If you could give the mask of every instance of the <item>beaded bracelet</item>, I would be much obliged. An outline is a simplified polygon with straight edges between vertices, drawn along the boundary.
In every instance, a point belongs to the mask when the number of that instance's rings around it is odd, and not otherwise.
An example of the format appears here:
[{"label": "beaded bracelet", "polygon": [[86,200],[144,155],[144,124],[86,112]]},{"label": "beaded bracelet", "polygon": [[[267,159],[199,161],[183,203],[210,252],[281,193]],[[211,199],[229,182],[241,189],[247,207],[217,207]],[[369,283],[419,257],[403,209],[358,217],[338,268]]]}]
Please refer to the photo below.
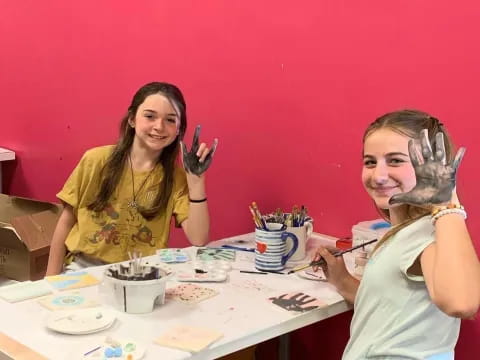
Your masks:
[{"label": "beaded bracelet", "polygon": [[462,205],[453,203],[449,203],[451,204],[440,206],[435,206],[433,210],[432,211],[432,217],[434,216],[441,211],[445,210],[446,209],[459,209],[464,210],[464,208]]},{"label": "beaded bracelet", "polygon": [[435,225],[436,221],[441,217],[448,214],[458,214],[462,216],[465,220],[467,218],[467,214],[465,210],[462,208],[447,208],[435,212],[435,215],[433,215],[431,220],[433,225]]}]

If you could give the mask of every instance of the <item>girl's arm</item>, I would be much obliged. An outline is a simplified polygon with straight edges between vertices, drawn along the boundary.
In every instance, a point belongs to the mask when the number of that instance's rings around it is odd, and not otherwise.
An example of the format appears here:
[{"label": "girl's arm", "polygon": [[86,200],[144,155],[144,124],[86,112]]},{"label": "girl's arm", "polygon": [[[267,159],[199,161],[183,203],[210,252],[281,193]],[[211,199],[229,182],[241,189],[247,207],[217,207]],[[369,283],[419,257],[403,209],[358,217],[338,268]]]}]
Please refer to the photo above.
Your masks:
[{"label": "girl's arm", "polygon": [[[196,246],[204,246],[209,240],[209,224],[210,222],[207,201],[201,202],[190,202],[189,209],[188,218],[183,221],[181,225],[189,241]],[[206,199],[205,180],[205,173],[199,176],[187,173],[187,180],[189,191],[189,198],[192,200],[199,200]]]},{"label": "girl's arm", "polygon": [[[344,297],[347,302],[353,304],[359,287],[360,281],[351,275],[346,268],[344,261],[342,256],[336,257],[329,252],[326,248],[320,247],[317,251],[313,261],[317,261],[322,258],[326,261],[326,266],[322,266],[326,277],[329,282],[336,287],[337,291]],[[318,269],[314,268],[315,272]]]},{"label": "girl's arm", "polygon": [[62,272],[65,254],[66,252],[65,241],[69,233],[77,220],[74,214],[73,209],[70,205],[65,204],[56,226],[51,243],[46,276],[55,275]]},{"label": "girl's arm", "polygon": [[427,247],[421,255],[421,267],[431,299],[442,311],[451,316],[465,318],[470,318],[477,312],[480,304],[480,265],[463,217],[456,213],[444,215],[438,218],[435,224],[435,242]]},{"label": "girl's arm", "polygon": [[188,218],[183,221],[181,225],[187,237],[192,244],[198,246],[204,246],[209,240],[209,219],[208,206],[206,201],[198,202],[194,200],[206,200],[205,179],[205,172],[211,163],[219,140],[215,139],[210,150],[205,143],[199,144],[200,125],[198,125],[195,131],[190,152],[186,147],[185,143],[181,142],[182,158],[186,174],[189,191],[190,202]]}]

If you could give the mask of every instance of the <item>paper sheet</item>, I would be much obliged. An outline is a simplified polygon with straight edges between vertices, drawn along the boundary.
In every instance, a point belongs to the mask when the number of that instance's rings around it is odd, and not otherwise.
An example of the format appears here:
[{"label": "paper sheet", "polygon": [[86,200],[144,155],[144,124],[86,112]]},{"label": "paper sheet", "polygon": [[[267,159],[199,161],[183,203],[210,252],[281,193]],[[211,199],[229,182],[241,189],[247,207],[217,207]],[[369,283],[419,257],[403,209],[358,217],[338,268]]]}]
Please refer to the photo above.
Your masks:
[{"label": "paper sheet", "polygon": [[164,346],[192,352],[197,352],[202,350],[223,336],[221,332],[212,329],[187,326],[178,326],[169,330],[154,341],[155,343]]},{"label": "paper sheet", "polygon": [[70,273],[50,276],[44,278],[56,289],[61,290],[73,289],[95,285],[101,282],[98,279],[86,272],[74,272]]},{"label": "paper sheet", "polygon": [[0,288],[0,298],[12,303],[29,299],[51,294],[52,290],[48,283],[43,280],[37,281],[27,281],[5,286]]}]

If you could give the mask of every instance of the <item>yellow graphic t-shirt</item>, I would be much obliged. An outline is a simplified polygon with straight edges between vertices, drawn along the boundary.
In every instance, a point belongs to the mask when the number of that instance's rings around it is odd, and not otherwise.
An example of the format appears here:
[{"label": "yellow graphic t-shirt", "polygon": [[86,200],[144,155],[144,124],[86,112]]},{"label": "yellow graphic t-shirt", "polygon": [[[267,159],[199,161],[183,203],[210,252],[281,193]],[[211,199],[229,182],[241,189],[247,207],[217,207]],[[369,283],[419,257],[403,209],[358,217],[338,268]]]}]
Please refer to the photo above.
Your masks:
[{"label": "yellow graphic t-shirt", "polygon": [[174,215],[177,227],[188,217],[189,202],[188,197],[188,189],[185,172],[182,168],[175,166],[173,189],[165,212],[159,214],[151,220],[146,220],[135,208],[128,205],[133,199],[133,191],[135,191],[135,200],[142,207],[150,208],[160,188],[160,184],[164,175],[162,166],[158,164],[151,174],[147,172],[134,172],[134,179],[133,184],[130,166],[124,166],[122,177],[109,202],[105,209],[98,213],[86,208],[96,198],[101,182],[101,171],[108,158],[113,151],[114,145],[92,148],[86,152],[66,182],[62,190],[57,194],[58,198],[73,207],[77,221],[67,237],[66,242],[67,249],[73,253],[83,253],[91,257],[110,263],[127,260],[129,251],[140,251],[145,256],[154,254],[156,250],[167,246],[169,236],[171,219]]}]

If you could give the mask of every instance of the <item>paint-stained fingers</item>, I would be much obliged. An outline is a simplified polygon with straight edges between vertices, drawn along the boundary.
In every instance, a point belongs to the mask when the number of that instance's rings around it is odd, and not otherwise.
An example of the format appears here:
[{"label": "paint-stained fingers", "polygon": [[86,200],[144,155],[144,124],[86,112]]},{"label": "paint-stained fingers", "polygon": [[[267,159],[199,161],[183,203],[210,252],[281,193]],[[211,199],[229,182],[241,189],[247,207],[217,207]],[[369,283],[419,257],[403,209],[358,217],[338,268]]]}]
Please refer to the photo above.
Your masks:
[{"label": "paint-stained fingers", "polygon": [[296,295],[300,296],[296,299],[299,303],[303,303],[308,297],[309,299],[309,296],[305,294],[304,294],[301,293]]},{"label": "paint-stained fingers", "polygon": [[191,149],[193,153],[196,153],[198,151],[199,143],[199,137],[201,129],[201,125],[197,125],[195,129],[195,130],[192,142],[192,147]]},{"label": "paint-stained fingers", "polygon": [[306,305],[306,304],[316,301],[316,299],[310,296],[306,295],[302,300],[302,305]]},{"label": "paint-stained fingers", "polygon": [[389,204],[391,205],[398,204],[412,204],[416,205],[428,203],[428,202],[430,198],[427,198],[420,192],[411,191],[411,192],[404,193],[398,194],[393,195],[389,200]]},{"label": "paint-stained fingers", "polygon": [[413,139],[410,139],[408,145],[409,155],[413,166],[416,167],[422,164],[423,160],[421,156],[419,155],[419,151],[417,141]]},{"label": "paint-stained fingers", "polygon": [[210,148],[208,153],[203,161],[205,165],[204,164],[206,170],[210,165],[213,159],[213,155],[216,149],[218,143],[218,139],[215,139],[213,144],[212,147],[213,148]]},{"label": "paint-stained fingers", "polygon": [[201,143],[196,153],[196,155],[199,159],[199,162],[202,163],[204,162],[210,151],[210,150],[205,143]]},{"label": "paint-stained fingers", "polygon": [[447,161],[446,160],[446,156],[444,139],[444,135],[441,131],[436,134],[435,143],[435,160],[441,162],[441,164],[446,165]]},{"label": "paint-stained fingers", "polygon": [[465,147],[461,147],[457,152],[457,153],[453,162],[452,166],[455,172],[457,170],[464,156],[466,149]]},{"label": "paint-stained fingers", "polygon": [[405,193],[400,193],[402,194],[396,194],[392,196],[389,200],[389,204],[391,205],[404,203],[405,201],[404,202],[405,197]]},{"label": "paint-stained fingers", "polygon": [[182,157],[182,162],[184,167],[187,172],[191,172],[191,171],[188,165],[188,161],[186,161],[186,157],[188,153],[187,147],[183,141],[180,142],[181,147]]},{"label": "paint-stained fingers", "polygon": [[428,130],[423,128],[420,138],[422,155],[425,160],[428,161],[434,160],[433,155],[432,149],[428,136]]},{"label": "paint-stained fingers", "polygon": [[300,301],[300,299],[299,298],[304,294],[302,293],[298,293],[294,295],[289,299],[291,300]]},{"label": "paint-stained fingers", "polygon": [[182,156],[186,156],[184,155],[188,154],[188,149],[186,145],[183,141],[180,141],[181,149],[182,152]]}]

